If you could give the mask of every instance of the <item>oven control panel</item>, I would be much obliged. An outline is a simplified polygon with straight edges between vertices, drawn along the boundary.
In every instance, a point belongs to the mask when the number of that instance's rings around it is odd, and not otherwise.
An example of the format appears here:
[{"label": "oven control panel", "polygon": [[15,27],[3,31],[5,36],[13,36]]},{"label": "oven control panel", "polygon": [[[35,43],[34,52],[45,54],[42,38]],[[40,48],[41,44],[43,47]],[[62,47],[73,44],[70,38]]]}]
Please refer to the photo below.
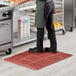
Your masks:
[{"label": "oven control panel", "polygon": [[12,17],[12,11],[10,10],[6,11],[1,11],[0,14],[0,20],[2,20]]}]

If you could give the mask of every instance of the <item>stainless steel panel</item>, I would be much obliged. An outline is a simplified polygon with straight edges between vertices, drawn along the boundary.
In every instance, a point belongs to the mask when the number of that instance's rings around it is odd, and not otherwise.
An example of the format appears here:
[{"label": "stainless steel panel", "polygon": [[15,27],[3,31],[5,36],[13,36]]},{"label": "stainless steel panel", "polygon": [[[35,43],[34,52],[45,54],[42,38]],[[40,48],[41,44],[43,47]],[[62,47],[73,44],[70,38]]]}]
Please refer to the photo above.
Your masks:
[{"label": "stainless steel panel", "polygon": [[3,44],[13,41],[11,39],[11,25],[12,27],[11,23],[11,19],[8,20],[0,21],[0,45]]},{"label": "stainless steel panel", "polygon": [[64,25],[66,30],[68,30],[74,27],[74,13],[73,0],[64,0]]},{"label": "stainless steel panel", "polygon": [[75,18],[76,16],[76,0],[74,0],[74,8]]},{"label": "stainless steel panel", "polygon": [[74,0],[74,10],[75,22],[75,28],[76,26],[76,0]]}]

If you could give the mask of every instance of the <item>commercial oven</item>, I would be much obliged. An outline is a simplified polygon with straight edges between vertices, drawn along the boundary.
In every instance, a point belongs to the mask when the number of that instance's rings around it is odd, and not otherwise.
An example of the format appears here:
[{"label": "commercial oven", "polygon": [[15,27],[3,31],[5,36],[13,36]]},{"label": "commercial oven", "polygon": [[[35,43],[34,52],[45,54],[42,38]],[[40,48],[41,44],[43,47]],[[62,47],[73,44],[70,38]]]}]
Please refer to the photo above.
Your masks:
[{"label": "commercial oven", "polygon": [[0,4],[0,51],[5,51],[6,54],[10,54],[12,52],[11,47],[12,49],[12,41],[13,43],[12,36],[12,23],[13,23],[12,19],[13,13],[12,15],[13,9],[12,8],[6,5]]}]

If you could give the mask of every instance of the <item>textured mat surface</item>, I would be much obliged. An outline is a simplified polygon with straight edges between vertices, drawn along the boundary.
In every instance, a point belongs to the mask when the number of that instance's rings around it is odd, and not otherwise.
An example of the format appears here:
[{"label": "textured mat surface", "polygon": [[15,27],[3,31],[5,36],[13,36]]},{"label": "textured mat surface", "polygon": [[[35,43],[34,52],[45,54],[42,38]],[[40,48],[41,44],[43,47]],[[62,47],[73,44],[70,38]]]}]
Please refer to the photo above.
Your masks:
[{"label": "textured mat surface", "polygon": [[19,65],[31,68],[37,70],[42,68],[51,64],[55,64],[54,63],[62,60],[72,56],[71,54],[63,53],[64,52],[59,52],[55,54],[50,52],[40,53],[34,53],[27,51],[24,52],[11,57],[5,59],[5,60]]}]

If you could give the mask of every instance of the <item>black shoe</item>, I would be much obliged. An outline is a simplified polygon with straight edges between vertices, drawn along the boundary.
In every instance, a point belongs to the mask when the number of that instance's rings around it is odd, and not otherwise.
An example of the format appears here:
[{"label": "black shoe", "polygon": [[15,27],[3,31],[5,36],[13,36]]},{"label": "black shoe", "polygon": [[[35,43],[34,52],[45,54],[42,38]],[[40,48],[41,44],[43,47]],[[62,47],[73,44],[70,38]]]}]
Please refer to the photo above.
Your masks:
[{"label": "black shoe", "polygon": [[30,48],[29,51],[36,53],[43,53],[43,50],[39,50],[36,48]]},{"label": "black shoe", "polygon": [[50,48],[45,48],[45,52],[47,52],[58,53],[58,51],[57,50],[53,50]]}]

